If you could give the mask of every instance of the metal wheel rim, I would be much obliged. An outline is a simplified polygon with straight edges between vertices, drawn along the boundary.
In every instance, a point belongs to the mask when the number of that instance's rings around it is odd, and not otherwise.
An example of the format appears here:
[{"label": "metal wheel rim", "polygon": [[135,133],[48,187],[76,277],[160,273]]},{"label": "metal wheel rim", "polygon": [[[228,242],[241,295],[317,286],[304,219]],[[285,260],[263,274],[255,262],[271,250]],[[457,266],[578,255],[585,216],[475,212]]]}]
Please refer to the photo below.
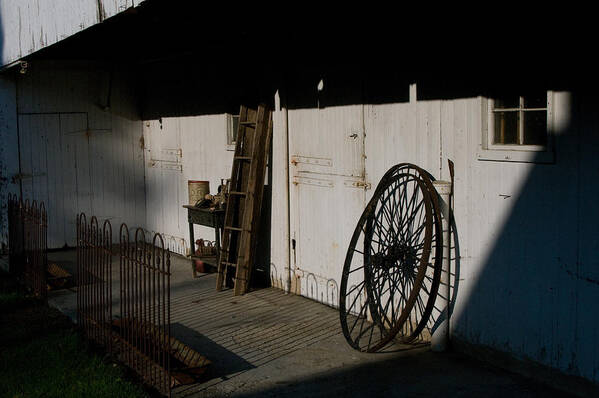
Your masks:
[{"label": "metal wheel rim", "polygon": [[398,333],[401,337],[396,337],[401,343],[410,343],[417,339],[422,332],[428,325],[431,316],[435,307],[439,289],[442,269],[443,255],[443,232],[438,195],[430,179],[426,178],[429,188],[433,210],[434,233],[433,233],[431,254],[433,254],[432,260],[428,265],[428,269],[421,287],[419,296],[410,316],[416,320],[416,327],[411,329],[406,327]]},{"label": "metal wheel rim", "polygon": [[395,338],[403,343],[408,343],[412,342],[419,337],[420,333],[427,327],[436,303],[441,276],[443,259],[443,231],[441,217],[441,213],[438,194],[432,182],[435,178],[426,171],[414,165],[406,163],[402,163],[391,168],[385,175],[387,177],[408,170],[413,170],[417,172],[424,181],[428,188],[433,207],[434,223],[435,228],[434,231],[432,248],[434,253],[432,262],[429,263],[429,270],[425,277],[429,283],[430,287],[427,291],[425,283],[422,287],[421,294],[427,300],[419,300],[418,305],[413,308],[413,314],[417,319],[417,323],[416,327],[411,329],[405,328],[399,332],[400,336]]},{"label": "metal wheel rim", "polygon": [[[430,252],[434,212],[429,183],[430,181],[423,179],[421,170],[411,165],[404,164],[396,166],[387,172],[377,187],[373,196],[359,220],[349,245],[343,272],[340,294],[340,319],[345,338],[352,347],[360,351],[373,352],[383,347],[393,339],[401,329],[418,299],[421,286],[426,274]],[[397,289],[399,270],[404,264],[397,264],[398,258],[408,258],[395,255],[402,252],[401,244],[406,242],[397,243],[397,234],[389,237],[387,254],[375,253],[381,261],[375,262],[369,246],[372,242],[373,226],[382,224],[376,219],[384,211],[389,195],[395,195],[398,185],[389,192],[390,188],[402,178],[414,183],[414,192],[421,192],[425,216],[423,222],[424,238],[418,263],[416,272],[412,274],[410,290],[408,294],[402,294],[404,305],[398,315],[392,303],[391,316],[388,315],[389,304],[394,302],[394,289]],[[348,288],[350,275],[361,268],[363,269],[364,277],[362,282]],[[381,299],[385,293],[377,295],[377,288],[387,285],[390,298],[383,306]],[[351,267],[355,252],[364,257],[362,267]],[[386,215],[389,229],[393,223],[393,215],[400,215],[400,221],[405,214],[400,211],[394,214]],[[363,252],[355,248],[363,234]],[[358,307],[354,305],[364,290],[365,296],[363,303],[361,297]],[[360,327],[356,336],[354,331],[359,321]],[[385,261],[395,264],[386,269]],[[379,281],[380,276],[387,277],[383,282]],[[381,232],[378,234],[380,250]],[[397,310],[399,310],[401,301],[397,302]],[[368,343],[364,344],[365,337],[368,337]],[[389,271],[393,267],[393,276]],[[355,299],[350,298],[353,292]],[[366,329],[362,331],[366,322]],[[375,329],[377,334],[374,339]],[[371,319],[367,321],[369,314]]]}]

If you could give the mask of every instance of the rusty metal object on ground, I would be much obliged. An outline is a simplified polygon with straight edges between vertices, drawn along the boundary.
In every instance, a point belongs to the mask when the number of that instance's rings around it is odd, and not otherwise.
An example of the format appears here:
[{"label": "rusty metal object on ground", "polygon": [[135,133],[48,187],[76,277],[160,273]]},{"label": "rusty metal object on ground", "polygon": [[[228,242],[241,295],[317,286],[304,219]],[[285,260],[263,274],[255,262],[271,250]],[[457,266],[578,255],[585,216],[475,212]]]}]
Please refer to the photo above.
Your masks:
[{"label": "rusty metal object on ground", "polygon": [[[153,352],[147,348],[165,344],[164,329],[152,323],[147,323],[126,318],[112,320],[112,325],[119,347],[118,352],[122,355],[129,355],[140,360],[154,363],[152,371],[157,372],[164,366],[152,360]],[[211,362],[197,351],[172,336],[168,336],[167,344],[170,348],[164,350],[163,354],[170,357],[171,370],[170,375],[170,385],[173,386],[193,383],[206,373]],[[137,336],[142,336],[140,340]],[[146,364],[144,368],[150,366]]]},{"label": "rusty metal object on ground", "polygon": [[429,174],[418,167],[410,164],[397,164],[384,175],[359,220],[349,245],[343,270],[339,302],[341,326],[347,341],[356,351],[377,352],[398,336],[400,341],[408,343],[415,340],[427,325],[434,307],[440,280],[443,242],[438,199]]},{"label": "rusty metal object on ground", "polygon": [[73,282],[73,276],[67,271],[56,263],[49,263],[47,269],[47,282],[48,290],[63,289],[72,286]]}]

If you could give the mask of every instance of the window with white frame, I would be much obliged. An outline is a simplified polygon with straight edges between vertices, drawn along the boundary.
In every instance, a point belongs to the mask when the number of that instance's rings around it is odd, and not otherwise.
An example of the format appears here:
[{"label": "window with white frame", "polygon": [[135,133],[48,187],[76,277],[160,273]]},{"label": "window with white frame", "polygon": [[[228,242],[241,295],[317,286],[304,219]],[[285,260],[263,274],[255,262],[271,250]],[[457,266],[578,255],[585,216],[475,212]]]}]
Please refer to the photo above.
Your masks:
[{"label": "window with white frame", "polygon": [[239,115],[226,114],[227,118],[227,150],[235,150],[236,143],[239,124]]},{"label": "window with white frame", "polygon": [[530,162],[538,161],[543,162],[553,161],[553,150],[551,137],[553,114],[552,91],[538,91],[522,95],[515,95],[490,98],[483,102],[483,112],[484,118],[481,151],[479,155],[479,160],[525,161]]}]

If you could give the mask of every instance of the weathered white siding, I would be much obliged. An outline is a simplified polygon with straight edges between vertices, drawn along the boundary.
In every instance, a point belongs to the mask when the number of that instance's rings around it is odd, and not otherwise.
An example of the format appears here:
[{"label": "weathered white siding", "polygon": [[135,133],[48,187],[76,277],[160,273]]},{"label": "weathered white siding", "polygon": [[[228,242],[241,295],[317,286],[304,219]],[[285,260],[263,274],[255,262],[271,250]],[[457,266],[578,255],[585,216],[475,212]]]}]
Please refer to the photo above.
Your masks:
[{"label": "weathered white siding", "polygon": [[[381,104],[339,96],[321,104],[317,86],[306,98],[295,98],[292,90],[275,102],[272,167],[271,273],[274,285],[287,288],[287,273],[291,272],[290,291],[336,306],[344,257],[352,230],[373,190],[360,188],[363,183],[375,186],[388,168],[400,162],[416,163],[440,179],[448,179],[447,158],[455,161],[454,235],[452,263],[454,308],[451,325],[453,336],[466,342],[487,346],[599,383],[599,327],[593,308],[599,300],[599,245],[596,177],[599,171],[599,122],[596,99],[558,91],[554,97],[556,129],[555,164],[478,161],[483,128],[483,99],[478,97],[443,100],[417,100],[417,86],[412,86],[409,102],[385,101]],[[225,106],[228,87],[188,65],[190,71],[178,74],[156,67],[144,76],[149,98],[137,98],[125,73],[117,72],[109,100],[110,68],[97,64],[33,64],[26,75],[12,79],[0,76],[0,202],[5,204],[6,193],[19,191],[12,180],[20,174],[24,196],[46,201],[50,217],[50,245],[73,244],[74,216],[79,210],[112,220],[115,227],[122,221],[164,234],[172,250],[184,254],[189,247],[186,205],[188,180],[208,180],[214,193],[221,179],[230,177],[233,152],[227,150]],[[6,65],[140,3],[136,0],[88,0],[82,1],[0,0],[0,65]],[[214,230],[196,226],[196,237],[213,238]],[[6,225],[0,222],[0,237],[6,243]],[[136,103],[145,103],[145,109],[136,109]],[[142,110],[148,120],[140,121]]]},{"label": "weathered white siding", "polygon": [[270,274],[272,286],[288,291],[291,283],[290,252],[289,207],[289,157],[287,127],[287,109],[281,98],[280,91],[275,94],[275,107],[273,115],[272,160],[272,200],[271,223]]},{"label": "weathered white siding", "polygon": [[[145,162],[146,178],[146,205],[147,209],[146,226],[148,230],[163,233],[174,251],[184,255],[189,247],[189,229],[187,219],[187,210],[181,206],[188,204],[187,180],[209,180],[212,195],[216,193],[222,179],[230,178],[233,151],[227,150],[227,118],[225,114],[187,117],[167,117],[156,120],[144,121]],[[214,229],[195,225],[195,238],[214,240]]]},{"label": "weathered white siding", "polygon": [[[24,199],[45,201],[49,216],[48,243],[50,248],[75,245],[75,217],[78,212],[84,212],[90,217],[94,215],[101,219],[110,219],[115,229],[123,221],[132,226],[142,226],[145,221],[145,199],[142,127],[135,104],[135,95],[126,71],[93,63],[71,63],[46,62],[33,64],[27,74],[17,76],[18,126],[21,183]],[[13,137],[17,136],[16,130],[11,132]],[[119,240],[116,232],[113,239]],[[113,72],[112,83],[109,76]],[[112,84],[112,91],[107,87]]]},{"label": "weathered white siding", "polygon": [[138,6],[143,0],[17,0],[0,0],[0,66],[6,65],[90,27],[131,7]]},{"label": "weathered white siding", "polygon": [[[366,169],[366,181],[375,185],[388,168],[400,162],[412,162],[428,170],[436,179],[449,179],[447,159],[455,161],[455,228],[452,261],[452,298],[455,302],[451,326],[454,336],[466,342],[483,345],[556,368],[568,374],[579,375],[595,382],[599,381],[599,347],[595,344],[599,328],[591,309],[599,299],[599,234],[595,231],[599,214],[594,202],[598,192],[593,182],[599,170],[599,138],[595,102],[586,97],[563,92],[554,92],[555,164],[485,161],[477,160],[483,129],[483,98],[462,98],[449,100],[417,101],[414,91],[410,102],[377,105],[366,104],[364,112]],[[311,200],[299,202],[299,208],[294,210],[293,166],[290,162],[291,228],[294,232],[294,217],[302,223],[315,223],[321,228],[311,230],[312,242],[339,242],[341,252],[346,249],[348,239],[335,210],[319,211],[322,200],[344,209],[348,206],[346,192],[313,193]],[[302,268],[319,270],[322,279],[340,282],[343,260],[332,261],[325,250],[314,250],[311,264],[301,264],[293,278],[309,279]],[[321,133],[309,144],[322,153],[340,149],[326,147],[335,143],[328,134],[345,135],[351,131],[336,131],[334,127],[342,125],[332,117],[320,121],[331,128],[309,127]],[[303,110],[308,116],[289,125],[289,141],[309,139],[310,135],[299,127],[319,110]],[[303,287],[297,290],[303,295],[328,303],[327,299]],[[284,231],[287,221],[279,216],[273,222],[273,230]],[[359,216],[346,209],[343,213],[353,225]],[[285,151],[284,142],[274,139],[275,151]],[[281,203],[280,190],[275,189],[274,203]],[[274,261],[284,262],[284,256],[279,253]],[[310,286],[310,280],[297,282]]]},{"label": "weathered white siding", "polygon": [[16,86],[13,79],[6,76],[0,75],[0,205],[0,246],[3,247],[8,243],[7,207],[7,197],[9,193],[18,194],[18,185],[14,183],[13,178],[19,171],[18,148],[18,139],[16,133],[17,125],[16,102]]},{"label": "weathered white siding", "polygon": [[364,208],[364,190],[361,185],[364,180],[364,151],[363,105],[337,106],[318,109],[293,109],[288,111],[290,172],[290,223],[294,275],[292,291],[334,306],[338,303],[339,278],[335,271],[344,260],[348,242],[355,227],[355,222]]}]

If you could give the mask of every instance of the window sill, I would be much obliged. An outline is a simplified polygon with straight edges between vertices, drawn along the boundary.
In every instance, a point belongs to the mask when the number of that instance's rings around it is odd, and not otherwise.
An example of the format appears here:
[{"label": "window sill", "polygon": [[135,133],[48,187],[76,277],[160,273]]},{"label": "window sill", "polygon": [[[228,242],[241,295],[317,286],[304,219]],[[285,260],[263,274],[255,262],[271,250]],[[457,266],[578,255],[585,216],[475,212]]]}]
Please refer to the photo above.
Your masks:
[{"label": "window sill", "polygon": [[513,150],[504,150],[480,149],[477,153],[477,159],[480,161],[490,161],[513,162],[528,163],[551,164],[555,163],[555,156],[554,151],[550,150],[546,151],[535,151]]}]

